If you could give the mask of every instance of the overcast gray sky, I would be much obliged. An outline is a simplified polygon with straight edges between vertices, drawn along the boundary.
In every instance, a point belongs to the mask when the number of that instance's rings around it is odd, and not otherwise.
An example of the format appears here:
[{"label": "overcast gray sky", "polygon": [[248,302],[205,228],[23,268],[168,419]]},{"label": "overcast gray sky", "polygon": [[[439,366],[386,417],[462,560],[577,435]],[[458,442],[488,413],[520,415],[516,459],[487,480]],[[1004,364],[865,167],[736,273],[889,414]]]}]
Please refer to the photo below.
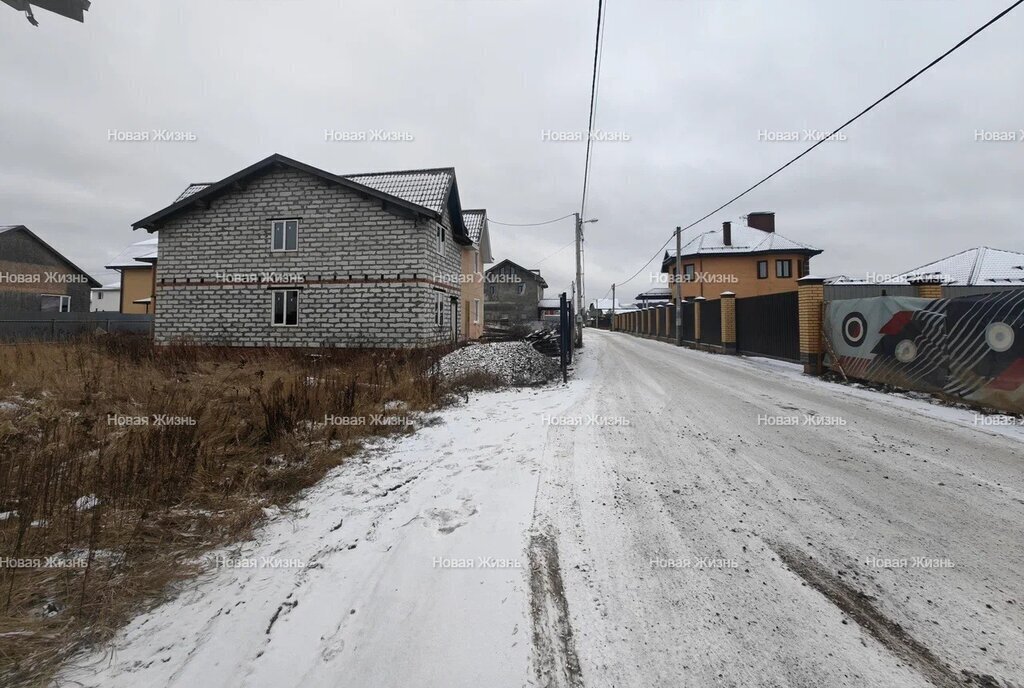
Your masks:
[{"label": "overcast gray sky", "polygon": [[[455,165],[464,207],[487,207],[492,220],[535,223],[579,209],[585,143],[545,140],[544,132],[580,131],[586,127],[597,1],[521,0],[194,0],[95,0],[83,26],[39,9],[36,30],[16,11],[0,6],[0,224],[26,224],[84,268],[99,274],[103,263],[139,236],[129,225],[168,204],[191,181],[216,181],[276,151],[338,173]],[[587,229],[587,292],[595,299],[640,268],[678,225],[687,225],[798,153],[808,142],[764,141],[763,133],[832,129],[1006,7],[1011,0],[628,0],[609,0],[597,126],[630,139],[595,144],[588,215],[601,219]],[[848,130],[846,141],[827,143],[779,177],[699,227],[706,230],[753,210],[774,210],[779,233],[825,250],[811,266],[815,274],[897,272],[978,244],[1024,252],[1024,141],[1024,9],[1018,9]],[[553,292],[567,288],[574,268],[571,247],[549,256],[572,240],[572,221],[533,228],[491,227],[495,256],[542,269]],[[156,129],[193,134],[194,142],[109,142],[108,132]],[[367,131],[384,129],[414,139],[385,142],[326,142],[325,131]],[[645,287],[657,261],[619,295],[630,298]],[[978,131],[1016,133],[1014,142],[975,141]]]}]

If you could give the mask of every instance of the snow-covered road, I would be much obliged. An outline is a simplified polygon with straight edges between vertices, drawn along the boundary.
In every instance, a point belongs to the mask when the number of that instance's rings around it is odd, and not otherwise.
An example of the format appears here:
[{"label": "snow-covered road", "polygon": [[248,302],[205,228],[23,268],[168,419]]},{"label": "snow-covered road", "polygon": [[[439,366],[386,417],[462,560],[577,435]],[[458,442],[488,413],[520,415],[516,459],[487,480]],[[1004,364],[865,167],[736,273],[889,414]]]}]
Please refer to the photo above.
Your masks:
[{"label": "snow-covered road", "polygon": [[174,599],[135,620],[118,636],[111,651],[79,657],[62,674],[62,683],[101,687],[310,686],[389,688],[564,686],[874,686],[981,685],[989,674],[1001,685],[1024,685],[1024,484],[1020,433],[974,426],[972,413],[804,378],[788,364],[711,355],[624,335],[589,331],[576,379],[568,386],[480,395],[439,415],[443,422],[373,449],[338,470],[236,550],[221,553],[220,565]]}]

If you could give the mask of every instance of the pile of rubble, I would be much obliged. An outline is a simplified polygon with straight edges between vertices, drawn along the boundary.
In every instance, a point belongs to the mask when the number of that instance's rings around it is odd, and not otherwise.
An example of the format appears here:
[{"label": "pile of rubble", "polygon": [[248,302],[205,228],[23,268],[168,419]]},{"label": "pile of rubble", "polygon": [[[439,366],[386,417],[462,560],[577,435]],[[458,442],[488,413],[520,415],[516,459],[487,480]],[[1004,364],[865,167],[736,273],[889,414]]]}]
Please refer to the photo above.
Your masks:
[{"label": "pile of rubble", "polygon": [[447,378],[457,378],[464,375],[480,372],[493,375],[507,385],[522,386],[542,384],[556,378],[561,374],[558,361],[538,353],[530,343],[518,341],[470,345],[459,349],[444,357],[438,364],[440,374]]}]

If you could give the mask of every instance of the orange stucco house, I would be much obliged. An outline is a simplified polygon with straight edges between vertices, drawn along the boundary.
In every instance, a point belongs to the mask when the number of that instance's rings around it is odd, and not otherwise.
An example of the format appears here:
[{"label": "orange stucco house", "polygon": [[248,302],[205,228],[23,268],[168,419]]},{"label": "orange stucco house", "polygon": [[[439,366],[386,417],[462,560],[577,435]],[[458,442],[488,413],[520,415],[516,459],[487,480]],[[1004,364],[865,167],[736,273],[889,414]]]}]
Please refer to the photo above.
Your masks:
[{"label": "orange stucco house", "polygon": [[463,210],[463,220],[472,244],[463,246],[461,261],[462,282],[460,287],[463,319],[461,331],[461,340],[477,340],[484,334],[484,265],[493,262],[489,239],[489,230],[486,209]]},{"label": "orange stucco house", "polygon": [[779,235],[775,231],[775,214],[771,212],[756,212],[746,216],[747,226],[724,222],[722,228],[704,232],[683,243],[681,254],[682,278],[676,278],[676,255],[666,252],[662,266],[663,278],[670,285],[674,299],[680,290],[684,299],[696,298],[717,299],[723,291],[732,291],[740,298],[795,291],[799,288],[796,280],[809,274],[810,259],[823,251]]}]

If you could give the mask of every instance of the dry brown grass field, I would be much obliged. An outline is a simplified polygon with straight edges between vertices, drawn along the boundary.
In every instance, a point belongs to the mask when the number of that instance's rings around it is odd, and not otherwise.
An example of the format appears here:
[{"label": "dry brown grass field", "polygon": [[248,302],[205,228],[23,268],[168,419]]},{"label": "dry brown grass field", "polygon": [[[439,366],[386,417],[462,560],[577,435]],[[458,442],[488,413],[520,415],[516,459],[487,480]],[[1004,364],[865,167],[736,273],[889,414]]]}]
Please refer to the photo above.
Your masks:
[{"label": "dry brown grass field", "polygon": [[430,369],[444,351],[315,351],[241,350],[189,347],[154,347],[144,338],[104,337],[63,344],[26,343],[0,347],[0,685],[44,685],[61,658],[88,643],[101,642],[143,606],[157,602],[168,584],[196,573],[196,557],[218,545],[244,538],[270,505],[283,505],[354,453],[368,436],[408,431],[404,426],[325,424],[325,416],[353,418],[395,412],[395,401],[408,413],[438,408],[447,393]]}]

